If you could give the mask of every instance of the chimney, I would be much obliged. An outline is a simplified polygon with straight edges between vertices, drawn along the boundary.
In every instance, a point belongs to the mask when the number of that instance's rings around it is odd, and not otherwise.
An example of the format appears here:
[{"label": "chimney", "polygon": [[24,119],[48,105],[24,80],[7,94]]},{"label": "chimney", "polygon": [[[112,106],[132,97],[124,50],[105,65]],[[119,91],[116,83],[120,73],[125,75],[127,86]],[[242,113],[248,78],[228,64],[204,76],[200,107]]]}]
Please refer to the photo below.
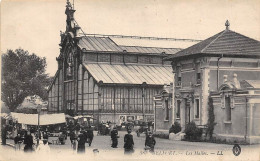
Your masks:
[{"label": "chimney", "polygon": [[223,83],[225,83],[229,80],[227,80],[227,75],[223,75]]},{"label": "chimney", "polygon": [[238,89],[242,88],[240,86],[240,83],[237,78],[237,74],[235,72],[233,75],[233,83],[236,88]]}]

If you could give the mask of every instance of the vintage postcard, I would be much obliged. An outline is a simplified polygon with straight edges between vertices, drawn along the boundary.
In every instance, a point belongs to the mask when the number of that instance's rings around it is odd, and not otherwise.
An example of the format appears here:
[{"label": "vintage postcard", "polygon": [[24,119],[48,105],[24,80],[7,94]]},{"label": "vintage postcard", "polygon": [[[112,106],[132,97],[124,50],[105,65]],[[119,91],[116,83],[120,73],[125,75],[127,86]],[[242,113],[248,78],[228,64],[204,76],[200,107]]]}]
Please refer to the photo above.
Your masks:
[{"label": "vintage postcard", "polygon": [[241,0],[185,0],[39,0],[1,0],[1,132],[0,161],[100,160],[260,160],[260,1],[256,0],[245,1]]}]

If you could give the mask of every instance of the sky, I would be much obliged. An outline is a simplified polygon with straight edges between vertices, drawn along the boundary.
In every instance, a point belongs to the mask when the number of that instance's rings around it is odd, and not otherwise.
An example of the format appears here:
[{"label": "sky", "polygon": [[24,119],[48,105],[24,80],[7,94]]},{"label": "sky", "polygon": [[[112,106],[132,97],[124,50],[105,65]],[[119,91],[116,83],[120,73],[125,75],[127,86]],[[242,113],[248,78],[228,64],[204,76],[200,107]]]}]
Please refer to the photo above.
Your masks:
[{"label": "sky", "polygon": [[[74,0],[75,10],[75,18],[85,33],[92,34],[107,34],[142,36],[195,39],[203,40],[220,32],[225,29],[225,21],[228,19],[230,23],[230,29],[259,41],[260,39],[260,0],[210,0],[212,1],[204,0]],[[22,48],[41,57],[46,57],[47,63],[46,72],[53,76],[57,69],[57,65],[56,58],[59,54],[60,31],[65,31],[66,23],[66,19],[65,10],[66,0],[1,0],[1,52],[4,53],[9,49],[13,49]]]}]

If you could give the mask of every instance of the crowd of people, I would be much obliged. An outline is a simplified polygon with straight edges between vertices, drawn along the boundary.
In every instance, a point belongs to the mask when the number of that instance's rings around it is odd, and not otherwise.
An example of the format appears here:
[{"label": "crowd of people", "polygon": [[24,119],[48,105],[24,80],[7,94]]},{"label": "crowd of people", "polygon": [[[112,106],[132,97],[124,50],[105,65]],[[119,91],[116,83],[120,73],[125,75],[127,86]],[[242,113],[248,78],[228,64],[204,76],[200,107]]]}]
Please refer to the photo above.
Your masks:
[{"label": "crowd of people", "polygon": [[[42,127],[39,132],[31,129],[24,131],[19,131],[14,138],[15,150],[22,150],[22,146],[24,152],[30,152],[34,151],[39,152],[43,151],[46,152],[50,151],[49,144],[56,144],[64,145],[66,141],[68,136],[69,136],[70,141],[72,149],[78,153],[85,153],[85,144],[88,144],[88,146],[91,146],[94,136],[93,132],[94,128],[90,126],[83,126],[78,124],[74,124],[71,122],[69,122],[66,127],[59,128],[59,134],[56,143],[53,142],[53,140],[49,141],[49,137],[53,135],[47,130],[51,130],[48,127],[44,129]],[[110,135],[111,139],[111,148],[118,148],[118,140],[119,136],[118,132],[118,128],[116,125],[111,131],[110,128],[109,123],[100,123],[98,130],[98,135]],[[126,129],[127,133],[124,137],[124,148],[125,154],[130,154],[134,152],[134,141],[132,133],[132,129],[130,126]],[[151,131],[150,133],[147,127],[144,131],[146,135],[145,144],[145,149],[153,153],[156,142]],[[40,140],[36,145],[35,140]],[[2,137],[2,142],[6,142],[3,139]],[[140,135],[140,133],[136,133]],[[140,132],[140,128],[139,131]]]}]

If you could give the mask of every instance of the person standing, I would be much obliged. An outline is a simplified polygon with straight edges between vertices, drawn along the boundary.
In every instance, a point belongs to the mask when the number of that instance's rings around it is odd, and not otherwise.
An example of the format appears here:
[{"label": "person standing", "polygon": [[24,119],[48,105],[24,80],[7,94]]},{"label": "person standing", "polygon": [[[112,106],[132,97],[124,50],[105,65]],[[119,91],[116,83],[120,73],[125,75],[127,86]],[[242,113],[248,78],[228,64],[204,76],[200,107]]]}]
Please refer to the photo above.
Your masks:
[{"label": "person standing", "polygon": [[50,148],[48,144],[48,141],[45,139],[44,138],[42,142],[44,143],[40,143],[36,150],[37,153],[45,154],[49,154],[50,152]]},{"label": "person standing", "polygon": [[32,148],[33,144],[33,137],[30,132],[31,131],[27,131],[27,135],[25,136],[24,143],[25,145],[24,150],[25,152],[29,152],[33,151],[33,146]]},{"label": "person standing", "polygon": [[92,130],[91,126],[89,126],[87,131],[87,135],[88,141],[89,146],[91,146],[93,139],[94,135],[93,132],[93,128]]},{"label": "person standing", "polygon": [[21,142],[22,144],[22,139],[19,133],[18,133],[16,137],[14,139],[15,146],[15,150],[20,150]]},{"label": "person standing", "polygon": [[65,143],[65,134],[62,132],[61,131],[58,138],[61,145],[64,145]]},{"label": "person standing", "polygon": [[81,131],[79,135],[78,136],[78,147],[77,152],[80,153],[85,153],[85,148],[86,138],[82,131]]},{"label": "person standing", "polygon": [[47,140],[48,143],[48,137],[49,137],[47,133],[47,131],[43,132],[43,140]]},{"label": "person standing", "polygon": [[152,134],[152,132],[149,132],[147,136],[146,135],[145,145],[145,149],[149,149],[150,152],[154,152],[154,147],[156,143],[156,142]]},{"label": "person standing", "polygon": [[118,132],[116,127],[115,126],[111,132],[111,133],[112,146],[110,147],[114,148],[117,148],[118,142]]},{"label": "person standing", "polygon": [[6,145],[7,129],[6,125],[3,125],[1,131],[1,133],[2,145]]},{"label": "person standing", "polygon": [[72,146],[73,150],[76,150],[76,142],[77,138],[75,132],[73,131],[71,131],[70,134],[71,148]]},{"label": "person standing", "polygon": [[134,147],[133,135],[131,133],[131,129],[129,129],[126,131],[129,133],[124,136],[124,151],[125,149],[124,153],[126,154],[130,154],[134,152],[133,145]]}]

